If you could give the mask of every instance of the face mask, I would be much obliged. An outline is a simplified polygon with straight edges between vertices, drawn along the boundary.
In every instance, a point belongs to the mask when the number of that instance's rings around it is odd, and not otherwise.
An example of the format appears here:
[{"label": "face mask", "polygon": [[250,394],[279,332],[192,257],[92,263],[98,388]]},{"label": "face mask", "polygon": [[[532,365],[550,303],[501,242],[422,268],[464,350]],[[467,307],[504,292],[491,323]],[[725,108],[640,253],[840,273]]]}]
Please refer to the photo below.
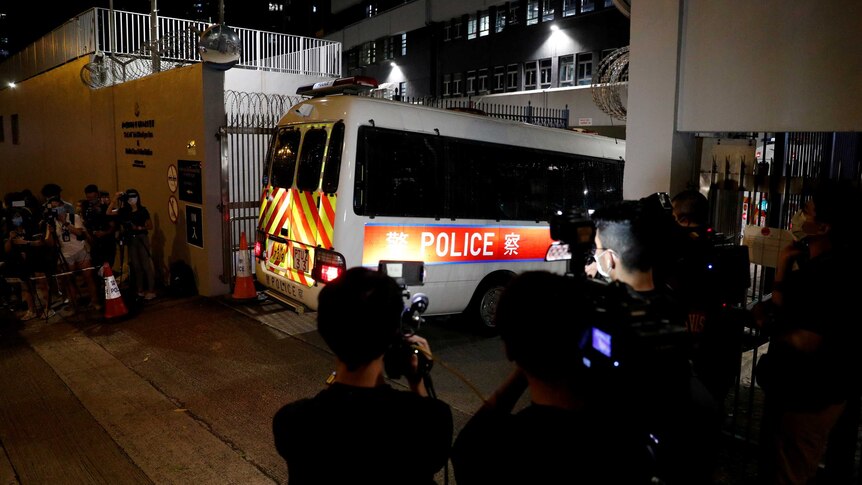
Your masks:
[{"label": "face mask", "polygon": [[16,226],[21,226],[23,223],[23,218],[21,217],[13,217],[12,220],[13,225]]},{"label": "face mask", "polygon": [[607,252],[606,250],[599,256],[601,257],[596,258],[596,268],[598,273],[603,277],[610,280],[610,269],[606,268],[602,265],[601,260],[605,259],[604,256]]},{"label": "face mask", "polygon": [[136,204],[137,204],[138,200],[138,198],[136,197],[132,197],[128,198],[129,203]]},{"label": "face mask", "polygon": [[799,241],[803,239],[808,235],[803,231],[803,226],[806,221],[806,217],[803,211],[801,209],[792,215],[791,221],[791,232],[792,236],[795,241]]}]

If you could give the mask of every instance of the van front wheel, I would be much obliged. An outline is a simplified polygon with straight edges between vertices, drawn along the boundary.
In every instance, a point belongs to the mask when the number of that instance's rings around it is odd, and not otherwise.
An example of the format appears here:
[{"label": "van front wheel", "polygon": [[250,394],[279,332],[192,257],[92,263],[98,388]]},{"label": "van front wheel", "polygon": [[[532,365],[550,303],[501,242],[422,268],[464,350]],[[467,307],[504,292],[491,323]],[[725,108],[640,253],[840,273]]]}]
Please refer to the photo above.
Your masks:
[{"label": "van front wheel", "polygon": [[486,287],[480,295],[477,307],[478,317],[479,322],[484,329],[491,330],[496,329],[496,323],[495,319],[498,302],[503,291],[503,286],[499,284],[494,284]]}]

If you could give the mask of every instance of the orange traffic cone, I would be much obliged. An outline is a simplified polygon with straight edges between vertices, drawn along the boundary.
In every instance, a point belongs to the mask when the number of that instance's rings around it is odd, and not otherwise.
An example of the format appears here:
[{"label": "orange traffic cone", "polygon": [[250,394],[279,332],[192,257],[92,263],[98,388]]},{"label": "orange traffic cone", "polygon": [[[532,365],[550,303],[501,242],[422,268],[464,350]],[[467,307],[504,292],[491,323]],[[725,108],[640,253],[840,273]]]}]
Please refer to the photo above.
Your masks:
[{"label": "orange traffic cone", "polygon": [[243,231],[241,235],[238,261],[237,262],[237,272],[234,292],[232,296],[235,299],[252,299],[257,298],[257,293],[252,275],[251,274],[249,259],[248,248],[245,232]]},{"label": "orange traffic cone", "polygon": [[113,275],[109,263],[104,263],[101,271],[105,281],[105,318],[112,318],[126,315],[128,311],[124,303],[117,283]]}]

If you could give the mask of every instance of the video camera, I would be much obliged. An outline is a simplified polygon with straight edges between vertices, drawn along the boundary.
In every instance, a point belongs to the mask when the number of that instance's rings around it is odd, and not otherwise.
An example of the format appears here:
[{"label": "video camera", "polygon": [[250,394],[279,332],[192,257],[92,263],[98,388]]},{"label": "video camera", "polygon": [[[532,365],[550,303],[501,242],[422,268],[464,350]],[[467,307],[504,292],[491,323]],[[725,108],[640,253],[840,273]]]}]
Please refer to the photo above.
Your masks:
[{"label": "video camera", "polygon": [[580,278],[583,283],[582,289],[592,302],[592,314],[585,317],[592,323],[585,331],[577,345],[582,364],[589,369],[599,372],[619,372],[626,369],[634,369],[657,355],[681,349],[687,337],[684,321],[674,321],[674,315],[667,308],[640,294],[624,283],[610,282],[586,277],[583,267],[592,260],[595,244],[596,226],[586,211],[579,208],[553,215],[550,221],[551,238],[556,242],[549,248],[546,260],[551,261],[569,259],[569,275]]},{"label": "video camera", "polygon": [[[401,318],[397,339],[384,355],[384,366],[387,376],[392,379],[398,379],[404,376],[411,376],[421,379],[426,379],[433,365],[433,358],[429,350],[409,342],[407,338],[414,335],[424,321],[423,313],[427,310],[429,303],[428,297],[422,293],[416,293],[412,298],[407,286],[421,285],[424,279],[424,263],[411,261],[380,261],[378,270],[393,277],[402,289],[402,295],[405,300],[405,305]],[[418,356],[418,367],[416,373],[413,372],[411,362],[414,355]]]}]

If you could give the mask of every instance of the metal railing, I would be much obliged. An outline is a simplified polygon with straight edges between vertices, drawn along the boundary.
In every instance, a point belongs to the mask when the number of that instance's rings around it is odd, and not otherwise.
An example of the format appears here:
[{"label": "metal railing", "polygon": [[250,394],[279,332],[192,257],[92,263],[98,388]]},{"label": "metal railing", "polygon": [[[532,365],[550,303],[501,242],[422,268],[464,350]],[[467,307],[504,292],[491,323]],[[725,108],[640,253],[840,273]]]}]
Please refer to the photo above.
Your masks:
[{"label": "metal railing", "polygon": [[[92,8],[75,17],[0,64],[0,81],[4,85],[10,82],[20,82],[85,55],[100,54],[148,59],[155,52],[170,65],[180,65],[202,61],[196,46],[198,37],[209,25],[202,22],[156,16],[155,42],[151,30],[153,15],[97,8]],[[257,70],[267,70],[327,77],[338,77],[341,73],[341,44],[337,42],[286,34],[239,28],[233,28],[243,42],[240,60],[236,67]]]},{"label": "metal railing", "polygon": [[569,112],[568,105],[562,108],[533,107],[529,101],[523,106],[495,104],[481,102],[477,103],[467,99],[459,99],[424,97],[413,97],[405,96],[392,98],[407,103],[456,110],[461,110],[484,114],[490,117],[523,122],[543,126],[557,128],[569,128]]}]

